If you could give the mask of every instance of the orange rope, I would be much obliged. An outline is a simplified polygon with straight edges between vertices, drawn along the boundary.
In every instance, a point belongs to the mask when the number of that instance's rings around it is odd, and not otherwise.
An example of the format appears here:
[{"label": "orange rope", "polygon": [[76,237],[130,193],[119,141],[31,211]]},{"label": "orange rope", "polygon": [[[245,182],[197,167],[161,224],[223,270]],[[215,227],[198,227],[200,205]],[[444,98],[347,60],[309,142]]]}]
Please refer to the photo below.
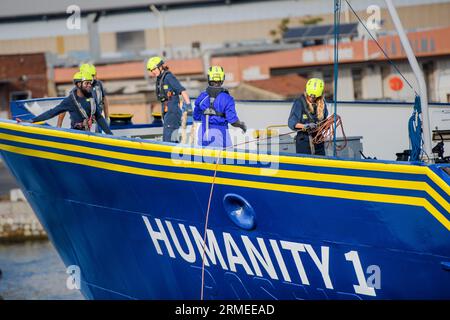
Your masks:
[{"label": "orange rope", "polygon": [[[326,119],[319,123],[318,128],[312,132],[314,137],[312,143],[317,144],[328,142],[328,145],[332,143],[334,136],[334,115],[331,115]],[[340,116],[336,114],[336,131],[338,127],[340,127],[344,140],[344,144],[340,145],[336,145],[336,150],[339,151],[343,150],[347,144],[347,139],[344,130],[342,121]]]},{"label": "orange rope", "polygon": [[199,299],[203,300],[204,292],[204,279],[205,263],[206,241],[207,233],[208,221],[211,203],[214,188],[219,162],[221,156],[222,150],[220,150],[219,154],[216,160],[216,165],[214,171],[213,180],[211,185],[210,192],[207,209],[205,220],[205,225],[203,241],[203,245],[202,264],[202,277],[201,294],[201,298]]},{"label": "orange rope", "polygon": [[[265,140],[271,139],[274,137],[268,136],[264,138],[260,138],[229,146],[230,147],[225,147],[220,151],[216,161],[213,178],[211,185],[208,203],[207,210],[205,218],[205,224],[203,240],[202,267],[201,290],[200,300],[204,300],[204,286],[205,256],[206,250],[207,230],[212,198],[218,169],[219,162],[223,151],[227,149],[234,148],[240,145],[242,145]],[[334,133],[334,116],[332,115],[320,123],[317,129],[313,131],[313,133],[317,132],[314,138],[313,142],[316,144],[328,141],[331,143]],[[340,126],[342,133],[344,137],[344,145],[337,146],[337,150],[341,150],[345,148],[347,142],[342,123],[340,116],[337,116],[336,128]],[[279,137],[291,134],[296,131],[292,131],[290,132],[278,135]]]},{"label": "orange rope", "polygon": [[[204,284],[205,258],[206,248],[207,230],[210,210],[213,192],[218,169],[219,162],[221,157],[222,151],[225,151],[227,149],[234,148],[240,145],[248,144],[254,142],[271,139],[273,138],[270,135],[262,139],[256,139],[249,141],[247,141],[226,147],[220,150],[219,154],[216,160],[216,163],[214,171],[213,180],[211,184],[210,192],[205,220],[205,224],[203,240],[202,266],[201,290],[200,300],[204,300]],[[292,132],[285,133],[277,136],[279,137],[293,133],[295,131],[290,131]]]}]

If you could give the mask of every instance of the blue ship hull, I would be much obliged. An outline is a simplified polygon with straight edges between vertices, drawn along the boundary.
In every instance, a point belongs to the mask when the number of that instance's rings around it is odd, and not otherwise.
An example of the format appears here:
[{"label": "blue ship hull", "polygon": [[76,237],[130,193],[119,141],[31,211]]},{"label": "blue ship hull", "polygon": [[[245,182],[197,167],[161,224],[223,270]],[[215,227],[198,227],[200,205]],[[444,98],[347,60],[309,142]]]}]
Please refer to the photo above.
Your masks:
[{"label": "blue ship hull", "polygon": [[[0,120],[0,151],[4,161],[18,182],[66,266],[78,266],[82,293],[88,299],[200,299],[204,269],[204,299],[450,299],[450,179],[445,166],[375,161],[351,161],[287,155],[258,158],[253,154],[234,152],[221,153],[228,162],[217,166],[212,163],[216,155],[210,150],[179,147],[169,144],[117,138],[33,125],[23,125]],[[203,242],[208,202],[213,179],[215,183],[208,218],[206,247]]]}]

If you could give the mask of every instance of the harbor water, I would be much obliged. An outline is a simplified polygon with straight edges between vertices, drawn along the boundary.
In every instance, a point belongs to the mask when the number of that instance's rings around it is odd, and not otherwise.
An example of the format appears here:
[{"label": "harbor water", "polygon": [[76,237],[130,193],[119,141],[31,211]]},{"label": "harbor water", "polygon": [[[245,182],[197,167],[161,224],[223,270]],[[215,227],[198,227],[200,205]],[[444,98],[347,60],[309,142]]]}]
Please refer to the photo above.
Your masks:
[{"label": "harbor water", "polygon": [[80,300],[84,299],[79,290],[69,290],[66,285],[68,275],[64,265],[53,246],[50,242],[46,240],[40,241],[31,241],[12,243],[4,243],[0,244],[0,295],[2,299],[9,300],[27,299],[34,300]]},{"label": "harbor water", "polygon": [[[9,203],[2,201],[0,205],[0,228],[5,233],[2,238],[0,230],[0,299],[11,300],[25,299],[36,300],[66,300],[70,299],[77,300],[84,299],[80,292],[76,290],[69,290],[66,285],[68,275],[64,265],[53,246],[48,240],[18,241],[12,242],[8,240],[24,240],[28,237],[14,237],[7,233],[5,228],[9,219],[14,221],[9,223],[13,229],[20,229],[20,221],[25,222],[29,220],[33,223],[37,223],[37,219],[24,202]],[[0,160],[0,199],[7,199],[11,189],[18,187],[12,176]]]}]

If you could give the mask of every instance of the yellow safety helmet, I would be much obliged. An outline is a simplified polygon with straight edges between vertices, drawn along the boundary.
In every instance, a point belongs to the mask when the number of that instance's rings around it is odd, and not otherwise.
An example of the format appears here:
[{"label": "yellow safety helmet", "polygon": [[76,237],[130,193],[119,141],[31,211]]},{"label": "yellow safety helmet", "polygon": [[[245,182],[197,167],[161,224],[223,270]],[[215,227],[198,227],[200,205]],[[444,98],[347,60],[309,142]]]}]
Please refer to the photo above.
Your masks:
[{"label": "yellow safety helmet", "polygon": [[164,62],[161,57],[158,56],[154,56],[154,57],[149,58],[147,62],[147,70],[151,71],[163,65],[164,63]]},{"label": "yellow safety helmet", "polygon": [[91,66],[91,72],[93,76],[96,76],[97,72],[96,74],[96,68],[93,64],[89,65]]},{"label": "yellow safety helmet", "polygon": [[224,69],[220,66],[211,66],[208,70],[208,82],[213,81],[222,82],[225,80],[225,76]]},{"label": "yellow safety helmet", "polygon": [[321,97],[323,93],[324,89],[324,81],[318,78],[312,78],[307,82],[306,87],[306,94],[309,96]]},{"label": "yellow safety helmet", "polygon": [[92,73],[84,71],[83,71],[80,72],[81,78],[80,82],[81,81],[93,81],[93,77]]},{"label": "yellow safety helmet", "polygon": [[82,76],[81,72],[77,71],[79,72],[76,72],[73,76],[73,83],[76,84],[78,82],[82,81]]},{"label": "yellow safety helmet", "polygon": [[80,66],[80,71],[83,72],[89,73],[93,76],[96,76],[96,69],[94,65],[93,64],[89,64],[85,63]]}]

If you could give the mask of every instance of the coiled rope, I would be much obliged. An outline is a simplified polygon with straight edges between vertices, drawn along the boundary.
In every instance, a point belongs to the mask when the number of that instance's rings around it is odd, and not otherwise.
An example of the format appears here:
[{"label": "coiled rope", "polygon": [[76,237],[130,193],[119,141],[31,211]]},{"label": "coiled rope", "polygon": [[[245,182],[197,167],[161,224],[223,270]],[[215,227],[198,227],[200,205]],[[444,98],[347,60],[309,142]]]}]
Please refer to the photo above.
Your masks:
[{"label": "coiled rope", "polygon": [[[334,141],[335,150],[340,151],[344,149],[347,145],[347,140],[344,129],[342,120],[340,116],[336,114],[333,114],[326,119],[320,122],[317,128],[312,131],[313,139],[313,144],[318,144],[328,142],[327,146]],[[336,132],[339,127],[341,128],[341,131],[344,141],[343,145],[337,145],[336,140]]]},{"label": "coiled rope", "polygon": [[409,139],[410,139],[411,147],[410,161],[419,161],[422,153],[422,146],[423,142],[422,137],[422,127],[421,122],[419,116],[422,111],[421,108],[421,104],[420,97],[416,95],[413,114],[411,116],[408,123]]}]

